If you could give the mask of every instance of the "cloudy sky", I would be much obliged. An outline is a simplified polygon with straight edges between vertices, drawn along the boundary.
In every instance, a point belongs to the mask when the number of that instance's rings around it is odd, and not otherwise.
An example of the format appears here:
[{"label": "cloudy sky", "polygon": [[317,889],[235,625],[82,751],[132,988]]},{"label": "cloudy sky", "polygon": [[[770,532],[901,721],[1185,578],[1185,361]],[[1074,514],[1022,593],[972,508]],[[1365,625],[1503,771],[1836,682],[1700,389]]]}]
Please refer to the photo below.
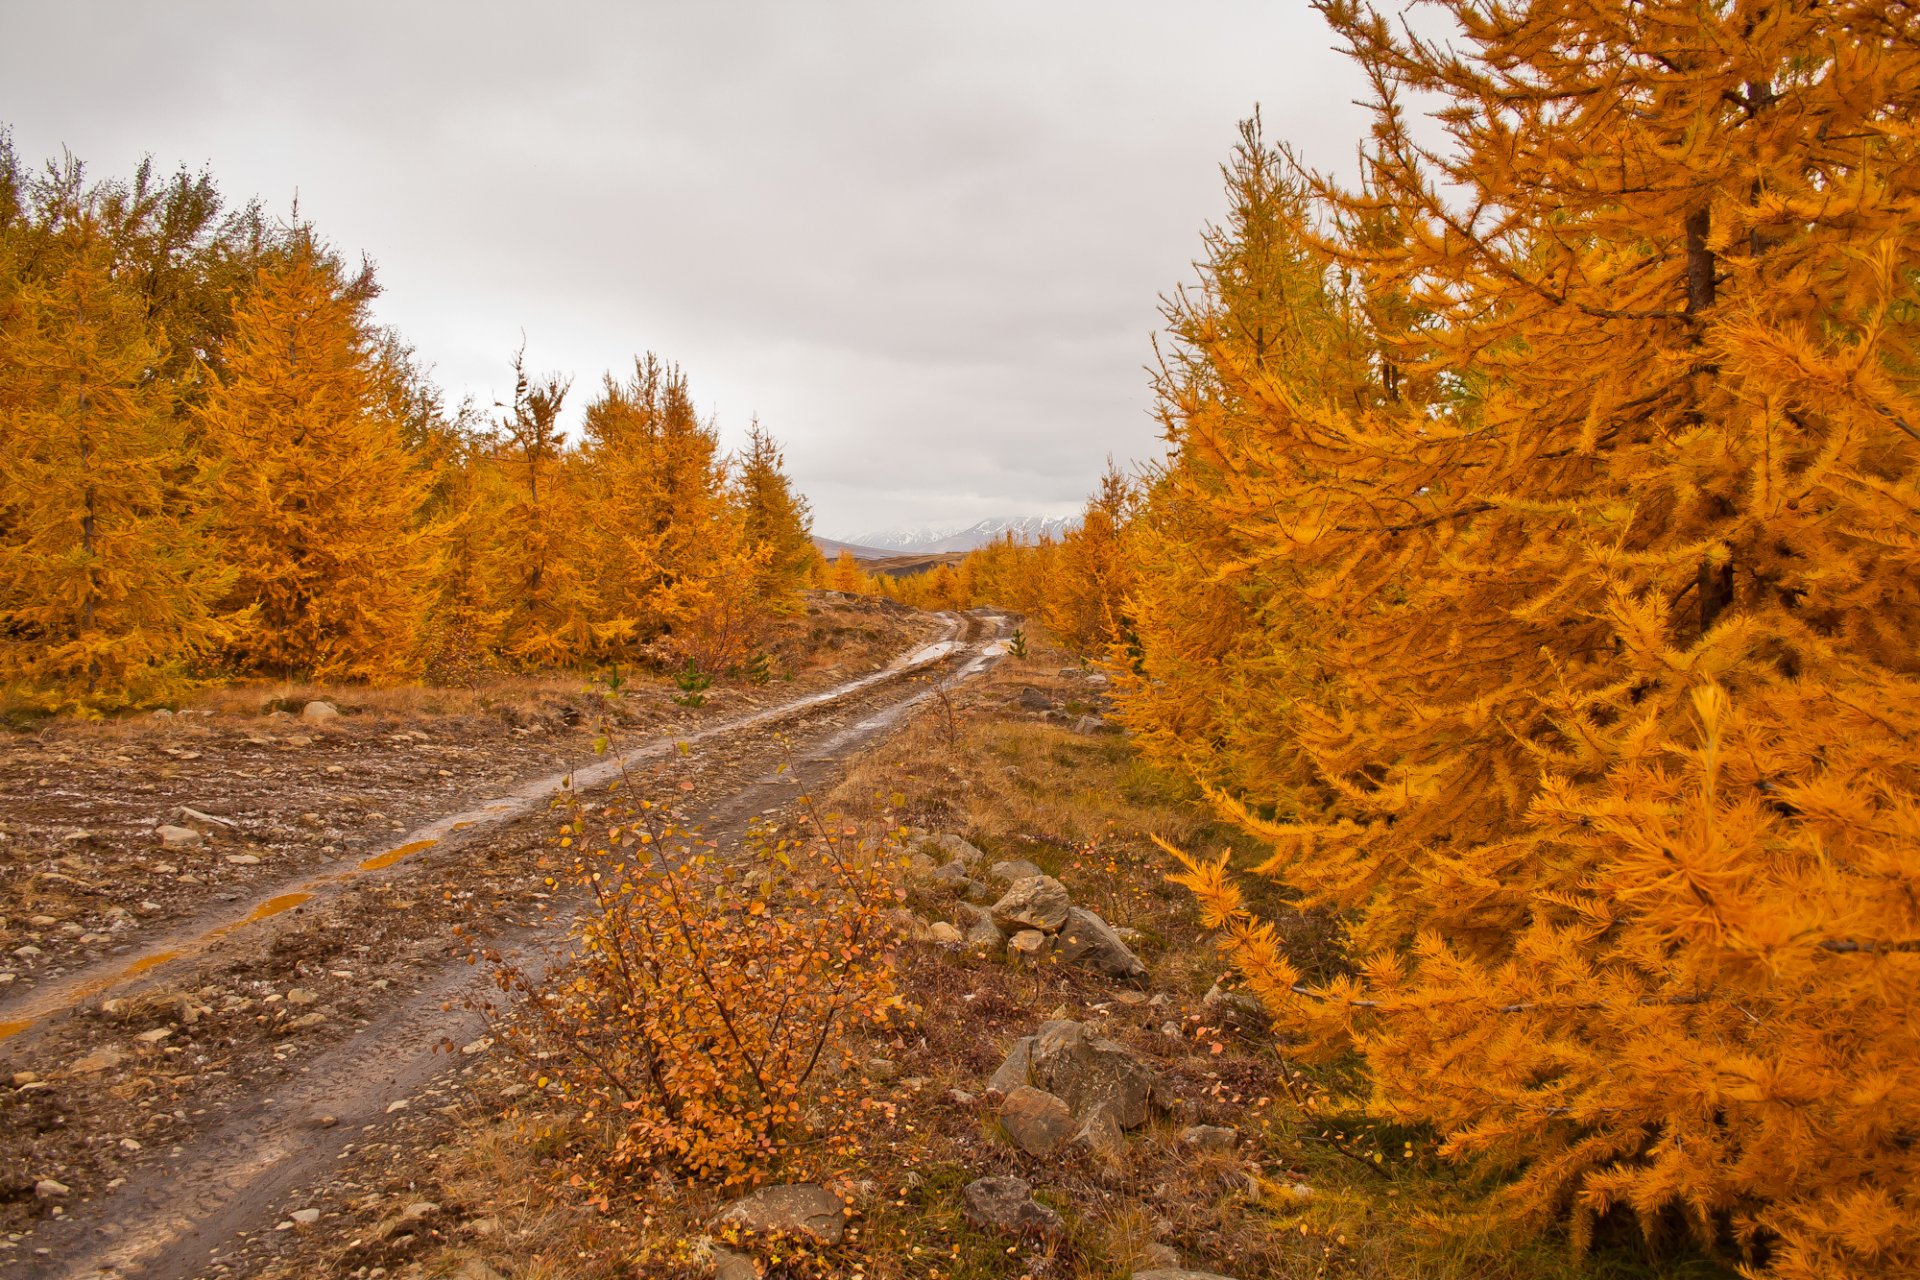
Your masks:
[{"label": "cloudy sky", "polygon": [[1240,119],[1260,104],[1270,137],[1291,141],[1316,165],[1344,169],[1364,128],[1357,77],[1305,0],[879,3],[424,3],[168,3],[0,0],[0,116],[30,163],[69,147],[99,176],[124,174],[147,152],[163,167],[208,165],[231,198],[257,195],[284,217],[294,201],[341,250],[374,257],[386,289],[378,311],[416,345],[452,398],[498,399],[523,330],[531,366],[575,375],[574,413],[606,371],[649,349],[680,362],[732,446],[755,413],[782,441],[823,533],[1076,509],[1110,453],[1123,461],[1157,453],[1146,372],[1159,295],[1190,276],[1202,224],[1223,211],[1218,171]]}]

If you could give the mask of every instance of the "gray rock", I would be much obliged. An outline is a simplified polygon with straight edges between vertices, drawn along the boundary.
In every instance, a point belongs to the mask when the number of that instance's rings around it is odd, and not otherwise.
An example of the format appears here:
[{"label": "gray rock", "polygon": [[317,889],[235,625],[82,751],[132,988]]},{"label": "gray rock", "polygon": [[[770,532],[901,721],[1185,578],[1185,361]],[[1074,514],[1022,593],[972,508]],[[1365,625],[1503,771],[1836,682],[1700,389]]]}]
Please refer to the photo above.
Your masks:
[{"label": "gray rock", "polygon": [[295,1210],[289,1214],[290,1219],[297,1224],[308,1226],[316,1224],[320,1220],[321,1212],[318,1208],[308,1207]]},{"label": "gray rock", "polygon": [[1072,1140],[1074,1146],[1090,1153],[1104,1157],[1116,1155],[1127,1147],[1124,1132],[1110,1108],[1101,1104],[1094,1107],[1083,1120]]},{"label": "gray rock", "polygon": [[1144,1251],[1142,1261],[1149,1267],[1163,1269],[1178,1269],[1180,1262],[1179,1254],[1169,1246],[1159,1243],[1154,1243],[1147,1246]]},{"label": "gray rock", "polygon": [[177,849],[198,847],[204,840],[203,833],[192,828],[173,825],[163,825],[156,828],[156,833],[165,848]]},{"label": "gray rock", "polygon": [[1016,1235],[1034,1234],[1051,1237],[1064,1232],[1064,1222],[1057,1213],[1033,1200],[1030,1184],[1019,1178],[1007,1176],[979,1178],[963,1190],[964,1213],[968,1221],[981,1228]]},{"label": "gray rock", "polygon": [[837,1244],[843,1236],[845,1225],[845,1208],[838,1198],[822,1187],[804,1184],[783,1184],[765,1187],[735,1201],[717,1215],[715,1221],[766,1234],[803,1234],[828,1244]]},{"label": "gray rock", "polygon": [[1022,879],[1044,875],[1043,870],[1033,863],[1024,859],[1015,859],[996,862],[986,871],[987,879],[1006,885],[1010,885]]},{"label": "gray rock", "polygon": [[1011,1093],[1015,1088],[1027,1085],[1030,1079],[1030,1054],[1035,1037],[1030,1036],[1020,1038],[1014,1043],[1007,1057],[987,1081],[986,1088],[990,1094],[996,1093],[1003,1096]]},{"label": "gray rock", "polygon": [[1044,1023],[1028,1050],[1028,1071],[1033,1084],[1064,1099],[1077,1116],[1088,1116],[1096,1106],[1107,1106],[1122,1129],[1135,1129],[1147,1121],[1159,1083],[1157,1076],[1121,1044],[1094,1036],[1082,1023],[1061,1020]]},{"label": "gray rock", "polygon": [[1009,933],[1024,928],[1038,929],[1048,933],[1055,932],[1065,924],[1071,904],[1067,890],[1059,881],[1049,876],[1039,875],[1015,881],[1000,899],[991,906],[994,922]]},{"label": "gray rock", "polygon": [[38,1199],[55,1199],[64,1197],[70,1194],[70,1187],[56,1180],[49,1178],[44,1178],[36,1181],[34,1185],[34,1193]]},{"label": "gray rock", "polygon": [[1064,1101],[1053,1095],[1026,1085],[1019,1085],[1008,1092],[1000,1108],[1000,1119],[1003,1128],[1014,1144],[1030,1155],[1041,1157],[1048,1156],[1074,1135],[1076,1128],[1073,1115]]},{"label": "gray rock", "polygon": [[1183,1146],[1199,1151],[1214,1152],[1231,1150],[1239,1141],[1239,1131],[1235,1128],[1202,1124],[1190,1126],[1181,1132],[1180,1141]]},{"label": "gray rock", "polygon": [[1062,961],[1093,969],[1114,978],[1131,980],[1146,976],[1147,968],[1107,922],[1095,914],[1079,907],[1069,909],[1067,921],[1055,941],[1055,952]]},{"label": "gray rock", "polygon": [[1253,1031],[1263,1031],[1269,1026],[1270,1018],[1266,1009],[1259,999],[1243,991],[1227,989],[1216,982],[1202,998],[1202,1005],[1210,1015],[1230,1025]]},{"label": "gray rock", "polygon": [[338,708],[329,702],[321,700],[307,702],[301,712],[301,719],[313,722],[327,722],[337,719],[340,714]]},{"label": "gray rock", "polygon": [[1045,711],[1053,708],[1054,704],[1053,700],[1041,691],[1031,686],[1026,686],[1012,700],[1013,704],[1020,709],[1031,711]]},{"label": "gray rock", "polygon": [[962,899],[971,904],[981,906],[989,906],[1000,897],[1000,890],[978,880],[969,880],[962,890]]},{"label": "gray rock", "polygon": [[923,843],[944,852],[950,860],[958,860],[970,869],[983,863],[987,857],[983,851],[962,837],[947,832],[933,837]]},{"label": "gray rock", "polygon": [[1081,715],[1072,721],[1069,726],[1070,731],[1078,735],[1093,736],[1118,732],[1118,727],[1101,717],[1093,715]]},{"label": "gray rock", "polygon": [[989,916],[982,916],[969,927],[965,935],[965,942],[969,947],[996,954],[1004,944],[1005,936]]},{"label": "gray rock", "polygon": [[972,881],[968,873],[967,864],[957,858],[936,869],[929,878],[934,885],[946,888],[956,893],[962,892]]}]

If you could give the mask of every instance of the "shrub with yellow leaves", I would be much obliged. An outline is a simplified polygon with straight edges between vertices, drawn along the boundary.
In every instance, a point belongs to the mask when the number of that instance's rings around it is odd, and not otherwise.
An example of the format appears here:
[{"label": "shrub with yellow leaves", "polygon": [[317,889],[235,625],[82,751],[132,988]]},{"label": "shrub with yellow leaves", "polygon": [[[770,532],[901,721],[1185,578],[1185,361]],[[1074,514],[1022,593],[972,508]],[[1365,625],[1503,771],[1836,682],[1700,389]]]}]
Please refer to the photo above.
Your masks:
[{"label": "shrub with yellow leaves", "polygon": [[612,1166],[616,1171],[660,1168],[729,1184],[756,1181],[793,1141],[813,1136],[812,1086],[825,1071],[847,1065],[848,1034],[857,1026],[887,1022],[898,1002],[886,956],[897,941],[887,913],[898,904],[893,882],[899,848],[888,833],[868,838],[815,816],[812,836],[792,840],[755,827],[738,854],[723,855],[671,807],[616,789],[600,804],[568,791],[558,843],[572,858],[566,877],[590,899],[568,952],[540,980],[512,967],[499,970],[500,986],[519,997],[520,1017],[507,1028],[518,1048],[585,1118],[610,1121],[615,1131]]}]

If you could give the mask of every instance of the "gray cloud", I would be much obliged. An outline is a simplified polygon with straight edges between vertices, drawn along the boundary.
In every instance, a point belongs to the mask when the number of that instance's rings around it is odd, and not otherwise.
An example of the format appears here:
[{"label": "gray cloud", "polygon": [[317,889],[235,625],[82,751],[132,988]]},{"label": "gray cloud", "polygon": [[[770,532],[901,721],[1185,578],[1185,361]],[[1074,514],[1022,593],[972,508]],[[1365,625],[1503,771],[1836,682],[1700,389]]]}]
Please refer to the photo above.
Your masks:
[{"label": "gray cloud", "polygon": [[414,341],[451,394],[491,402],[507,389],[506,361],[525,330],[532,364],[576,374],[576,409],[602,373],[648,348],[681,362],[733,441],[755,412],[782,439],[823,530],[1076,508],[1106,459],[1157,454],[1146,372],[1159,295],[1189,276],[1201,225],[1222,212],[1218,173],[1238,120],[1260,102],[1270,136],[1295,142],[1314,163],[1342,168],[1364,127],[1358,78],[1303,0],[1250,3],[636,3],[34,4],[0,3],[0,115],[29,161],[69,147],[102,176],[127,172],[145,151],[162,164],[210,165],[231,197],[258,194],[278,213],[293,199],[343,250],[373,255],[387,287],[378,311]]}]

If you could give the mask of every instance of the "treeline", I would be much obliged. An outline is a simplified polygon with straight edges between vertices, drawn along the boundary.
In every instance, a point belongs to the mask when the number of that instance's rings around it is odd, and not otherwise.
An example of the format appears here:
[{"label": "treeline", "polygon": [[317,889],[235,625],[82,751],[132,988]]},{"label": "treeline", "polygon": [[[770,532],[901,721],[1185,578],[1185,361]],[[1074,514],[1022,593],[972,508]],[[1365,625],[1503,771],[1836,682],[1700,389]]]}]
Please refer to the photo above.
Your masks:
[{"label": "treeline", "polygon": [[[976,594],[1029,610],[1119,675],[1140,748],[1201,784],[1222,813],[1271,849],[1250,871],[1184,851],[1182,877],[1296,1058],[1339,1062],[1348,1082],[1325,1124],[1387,1123],[1470,1169],[1477,1223],[1567,1224],[1577,1245],[1626,1222],[1654,1244],[1689,1235],[1773,1277],[1887,1276],[1920,1272],[1920,643],[1920,138],[1920,29],[1912,9],[1870,3],[1446,5],[1462,35],[1443,50],[1344,0],[1320,6],[1375,86],[1374,127],[1357,187],[1311,175],[1249,125],[1226,170],[1232,215],[1208,234],[1201,282],[1169,300],[1159,391],[1169,455],[1132,485],[1110,480],[1080,533],[1056,546],[983,553],[968,575]],[[1304,972],[1249,875],[1347,922],[1348,968]],[[1451,144],[1438,156],[1415,142],[1403,93],[1435,103]]]},{"label": "treeline", "polygon": [[714,423],[700,419],[682,371],[650,354],[602,380],[574,440],[559,428],[568,382],[529,374],[518,356],[510,405],[449,408],[401,336],[374,323],[369,307],[379,290],[371,263],[347,264],[308,225],[274,226],[255,203],[229,210],[208,174],[160,177],[146,164],[128,181],[90,182],[73,159],[29,172],[0,133],[0,687],[12,704],[96,712],[164,702],[207,678],[256,675],[322,681],[471,681],[487,671],[638,659],[721,672],[748,657],[769,614],[793,608],[815,565],[806,503],[788,485],[778,445],[755,424],[741,456],[724,456]]}]

